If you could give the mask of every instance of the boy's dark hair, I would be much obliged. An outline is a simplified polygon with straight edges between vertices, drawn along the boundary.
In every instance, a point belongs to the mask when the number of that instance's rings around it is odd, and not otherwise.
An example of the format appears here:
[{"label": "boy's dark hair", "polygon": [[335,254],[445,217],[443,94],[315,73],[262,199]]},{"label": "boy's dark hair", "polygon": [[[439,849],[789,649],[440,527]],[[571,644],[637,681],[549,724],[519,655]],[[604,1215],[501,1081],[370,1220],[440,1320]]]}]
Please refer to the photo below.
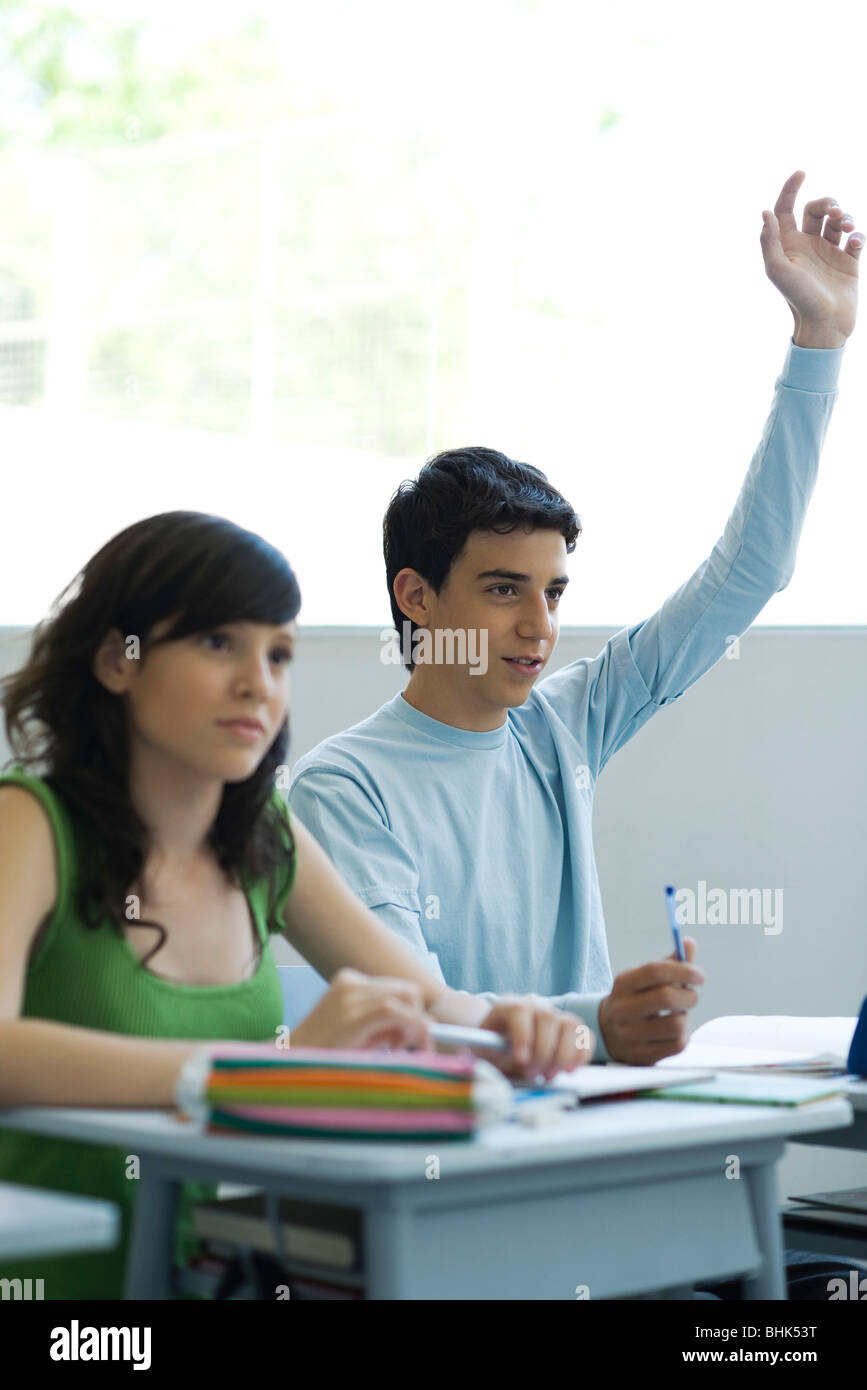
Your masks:
[{"label": "boy's dark hair", "polygon": [[479,445],[439,453],[424,464],[416,479],[403,481],[391,498],[383,523],[383,545],[390,604],[395,627],[400,636],[405,667],[413,669],[413,638],[417,625],[411,621],[410,650],[404,648],[402,624],[408,619],[399,606],[392,589],[396,575],[404,568],[414,568],[438,594],[472,530],[485,530],[508,534],[520,525],[561,531],[570,554],[582,529],[579,516],[539,469],[513,460],[501,452]]},{"label": "boy's dark hair", "polygon": [[[129,743],[125,702],[104,687],[91,670],[96,650],[111,629],[139,637],[141,661],[156,646],[243,620],[277,626],[294,620],[301,603],[297,580],[285,557],[261,537],[219,517],[187,510],[154,515],[121,531],[97,552],[55,601],[49,616],[36,627],[27,664],[0,684],[8,742],[23,765],[41,764],[38,774],[60,796],[71,816],[79,857],[76,903],[81,920],[95,929],[107,918],[119,933],[127,926],[126,897],[145,864],[148,832],[130,801],[128,777]],[[292,865],[296,849],[291,832],[272,803],[276,769],[287,761],[288,717],[254,773],[244,781],[226,784],[209,842],[229,882],[238,886],[240,874],[269,878],[268,924],[273,932],[277,865]],[[165,944],[165,927],[142,918],[132,924],[155,926],[163,935],[145,961]],[[167,632],[156,640],[149,635],[163,619],[175,619]]]}]

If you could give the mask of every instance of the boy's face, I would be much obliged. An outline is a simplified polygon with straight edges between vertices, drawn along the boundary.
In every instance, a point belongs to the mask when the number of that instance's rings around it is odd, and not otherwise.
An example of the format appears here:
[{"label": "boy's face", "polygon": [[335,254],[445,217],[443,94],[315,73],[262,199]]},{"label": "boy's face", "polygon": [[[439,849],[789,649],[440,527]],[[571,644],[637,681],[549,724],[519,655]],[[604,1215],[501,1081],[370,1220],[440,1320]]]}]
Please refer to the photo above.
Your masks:
[{"label": "boy's face", "polygon": [[[438,629],[482,630],[487,633],[487,670],[471,675],[472,665],[437,663],[423,678],[442,691],[446,687],[494,711],[522,705],[553,654],[559,633],[559,602],[568,580],[566,573],[567,555],[565,539],[558,530],[519,528],[505,535],[483,530],[471,532],[462,551],[455,558],[439,596],[421,579],[407,585],[406,596],[422,598],[422,608],[409,614],[433,634]],[[467,650],[478,653],[480,645],[478,636],[474,649],[468,639]],[[535,658],[534,664],[520,664],[520,658]]]}]

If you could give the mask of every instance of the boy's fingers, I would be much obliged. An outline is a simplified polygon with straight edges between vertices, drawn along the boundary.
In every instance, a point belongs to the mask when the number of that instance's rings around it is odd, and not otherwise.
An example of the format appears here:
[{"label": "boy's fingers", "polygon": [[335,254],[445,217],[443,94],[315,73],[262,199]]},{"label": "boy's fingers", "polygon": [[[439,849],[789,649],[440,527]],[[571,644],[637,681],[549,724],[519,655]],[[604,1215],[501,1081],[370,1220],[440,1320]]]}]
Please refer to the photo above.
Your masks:
[{"label": "boy's fingers", "polygon": [[633,972],[627,972],[635,977],[631,992],[639,993],[649,989],[655,989],[667,984],[681,984],[697,985],[705,983],[705,976],[701,968],[689,962],[679,962],[673,955],[662,961],[653,962]]},{"label": "boy's fingers", "polygon": [[643,992],[636,1001],[639,1006],[634,1015],[638,1018],[651,1018],[662,1012],[682,1012],[696,1006],[699,1000],[698,994],[690,987],[661,986],[654,990]]}]

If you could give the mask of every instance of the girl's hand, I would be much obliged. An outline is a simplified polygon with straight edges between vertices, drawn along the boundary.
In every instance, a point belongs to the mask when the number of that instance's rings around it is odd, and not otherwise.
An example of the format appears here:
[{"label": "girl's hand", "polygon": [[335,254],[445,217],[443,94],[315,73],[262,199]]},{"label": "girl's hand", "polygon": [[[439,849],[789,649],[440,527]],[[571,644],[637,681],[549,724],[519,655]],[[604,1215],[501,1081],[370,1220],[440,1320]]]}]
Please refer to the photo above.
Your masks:
[{"label": "girl's hand", "polygon": [[478,1026],[501,1033],[510,1040],[512,1047],[510,1054],[479,1051],[510,1078],[531,1080],[539,1073],[549,1080],[559,1071],[570,1071],[590,1061],[595,1043],[594,1033],[576,1015],[553,1008],[536,995],[502,996]]},{"label": "girl's hand", "polygon": [[418,985],[403,979],[368,976],[351,968],[342,968],[334,974],[329,990],[302,1022],[291,1030],[290,1045],[301,1047],[370,1048],[387,1045],[394,1048],[433,1048],[429,1033],[429,1020],[423,1011],[422,991]]}]

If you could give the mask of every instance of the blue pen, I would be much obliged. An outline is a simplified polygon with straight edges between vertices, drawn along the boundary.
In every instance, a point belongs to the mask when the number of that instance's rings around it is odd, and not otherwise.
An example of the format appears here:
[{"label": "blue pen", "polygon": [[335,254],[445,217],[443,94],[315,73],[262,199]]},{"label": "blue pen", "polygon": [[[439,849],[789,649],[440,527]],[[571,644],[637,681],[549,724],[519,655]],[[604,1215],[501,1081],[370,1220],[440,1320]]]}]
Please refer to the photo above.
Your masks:
[{"label": "blue pen", "polygon": [[669,916],[670,925],[674,943],[676,959],[681,962],[686,962],[679,928],[676,921],[675,908],[675,888],[671,885],[667,885],[665,889],[666,900]]}]

